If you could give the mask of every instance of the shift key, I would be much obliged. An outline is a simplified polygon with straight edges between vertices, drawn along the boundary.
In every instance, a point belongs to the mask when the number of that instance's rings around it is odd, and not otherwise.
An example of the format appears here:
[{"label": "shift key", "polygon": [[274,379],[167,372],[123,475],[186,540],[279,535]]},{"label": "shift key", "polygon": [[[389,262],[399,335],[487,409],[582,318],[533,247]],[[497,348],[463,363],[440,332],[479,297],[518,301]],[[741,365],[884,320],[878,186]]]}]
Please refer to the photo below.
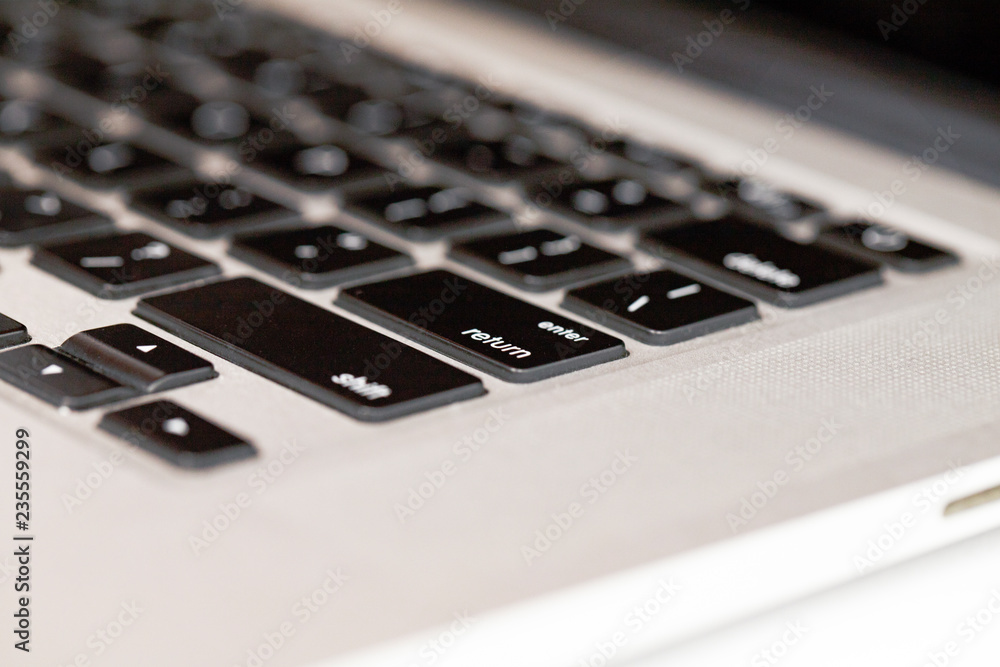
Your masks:
[{"label": "shift key", "polygon": [[435,271],[345,289],[339,295],[337,305],[435,350],[509,382],[525,383],[536,381],[625,357],[627,353],[622,341],[565,317],[543,309],[446,271]]},{"label": "shift key", "polygon": [[197,346],[358,419],[366,421],[382,421],[485,394],[481,380],[428,355],[306,301],[250,278],[236,278],[186,290],[140,300],[136,315]]}]

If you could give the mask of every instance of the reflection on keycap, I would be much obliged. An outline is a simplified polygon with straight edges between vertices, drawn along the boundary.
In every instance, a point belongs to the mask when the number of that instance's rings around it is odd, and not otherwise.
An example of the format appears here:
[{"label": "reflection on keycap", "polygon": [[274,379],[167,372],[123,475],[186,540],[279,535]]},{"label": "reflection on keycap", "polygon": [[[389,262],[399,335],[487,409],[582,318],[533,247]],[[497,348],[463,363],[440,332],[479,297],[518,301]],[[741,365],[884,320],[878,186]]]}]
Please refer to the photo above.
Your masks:
[{"label": "reflection on keycap", "polygon": [[32,259],[33,264],[97,296],[110,299],[123,298],[209,277],[221,272],[215,264],[167,244],[151,236],[141,233],[130,233],[40,247]]},{"label": "reflection on keycap", "polygon": [[731,216],[712,221],[694,221],[650,232],[642,240],[646,248],[682,266],[780,306],[799,307],[882,283],[877,264],[851,258],[815,244],[800,244],[783,237],[772,229],[738,216]]},{"label": "reflection on keycap", "polygon": [[454,238],[493,232],[514,227],[513,222],[507,214],[479,203],[470,189],[462,187],[419,187],[400,184],[394,175],[389,175],[396,179],[394,183],[373,192],[360,194],[349,198],[347,205],[348,210],[391,231],[416,241],[429,241],[444,238]]},{"label": "reflection on keycap", "polygon": [[237,238],[229,253],[294,285],[307,288],[319,288],[362,279],[384,272],[403,268],[412,264],[412,260],[406,255],[369,240],[360,234],[337,227],[327,225],[318,227],[290,230]]},{"label": "reflection on keycap", "polygon": [[622,178],[576,183],[565,185],[557,181],[553,182],[542,181],[540,189],[535,193],[534,202],[541,203],[551,200],[553,209],[592,227],[607,231],[625,231],[635,228],[662,225],[690,216],[690,209],[685,203],[658,195],[652,192],[643,184],[633,179]]},{"label": "reflection on keycap", "polygon": [[100,233],[111,228],[113,224],[109,218],[92,212],[64,200],[54,192],[35,190],[24,190],[11,186],[0,186],[0,247],[8,247],[39,243],[65,238],[79,237]]},{"label": "reflection on keycap", "polygon": [[430,272],[346,289],[339,294],[337,304],[377,323],[483,371],[510,382],[532,382],[624,357],[626,353],[623,343],[619,340],[574,321],[445,271]]},{"label": "reflection on keycap", "polygon": [[134,193],[131,202],[136,209],[186,234],[200,238],[212,238],[228,234],[263,228],[286,225],[298,218],[294,211],[256,195],[245,189],[231,184],[222,184],[196,180],[188,180]]},{"label": "reflection on keycap", "polygon": [[567,294],[563,307],[617,330],[645,343],[655,345],[669,345],[759,319],[754,303],[721,291],[691,278],[669,271],[659,271],[651,274],[633,274],[572,290]]},{"label": "reflection on keycap", "polygon": [[521,288],[533,291],[548,290],[627,270],[631,267],[628,260],[582,242],[579,237],[544,229],[473,240],[454,246],[450,253],[453,258]]},{"label": "reflection on keycap", "polygon": [[905,272],[918,273],[958,264],[958,257],[953,253],[919,240],[913,239],[899,230],[865,221],[855,221],[846,224],[829,227],[820,234],[819,242],[864,259],[884,264],[894,269]]}]

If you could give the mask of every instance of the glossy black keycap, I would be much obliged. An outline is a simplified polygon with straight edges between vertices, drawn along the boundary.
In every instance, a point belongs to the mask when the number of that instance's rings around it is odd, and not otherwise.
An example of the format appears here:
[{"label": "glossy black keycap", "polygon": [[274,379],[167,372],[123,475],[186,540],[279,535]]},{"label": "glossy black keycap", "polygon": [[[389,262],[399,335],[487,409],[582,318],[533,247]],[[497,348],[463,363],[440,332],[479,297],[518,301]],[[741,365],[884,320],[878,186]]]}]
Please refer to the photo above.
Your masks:
[{"label": "glossy black keycap", "polygon": [[955,254],[910,237],[901,231],[885,226],[860,221],[856,221],[840,226],[830,227],[822,232],[818,240],[819,242],[864,259],[881,263],[903,272],[920,273],[955,264],[959,261]]},{"label": "glossy black keycap", "polygon": [[407,255],[372,241],[360,234],[337,227],[328,225],[315,227],[274,232],[236,238],[230,250],[230,254],[293,285],[306,288],[320,288],[361,279],[381,273],[409,266],[413,263]]},{"label": "glossy black keycap", "polygon": [[172,402],[163,400],[149,403],[106,414],[99,423],[100,428],[177,466],[193,469],[207,468],[256,456],[256,448],[245,439],[232,433]]},{"label": "glossy black keycap", "polygon": [[822,213],[824,209],[820,204],[777,189],[769,185],[753,179],[721,179],[705,178],[702,183],[702,189],[737,206],[742,213],[762,219],[767,222],[785,223],[799,221]]},{"label": "glossy black keycap", "polygon": [[218,375],[211,363],[139,327],[129,324],[118,324],[77,333],[64,342],[59,351],[75,358],[104,375],[124,384],[148,393],[166,390],[214,378]]},{"label": "glossy black keycap", "polygon": [[690,222],[648,233],[643,240],[644,247],[694,272],[716,280],[780,306],[799,307],[882,283],[878,265],[850,257],[814,244],[800,244],[787,239],[770,229],[736,216],[730,216],[719,220]]},{"label": "glossy black keycap", "polygon": [[187,180],[177,183],[138,191],[132,196],[131,206],[160,222],[195,238],[213,238],[234,233],[287,225],[299,218],[297,213],[278,204],[251,193],[245,189],[231,184],[219,184],[197,180]]},{"label": "glossy black keycap", "polygon": [[97,296],[107,299],[120,299],[210,277],[221,272],[214,263],[171,246],[145,233],[129,233],[39,247],[32,259],[33,264]]},{"label": "glossy black keycap", "polygon": [[27,331],[26,327],[22,324],[5,315],[0,314],[0,348],[4,348],[28,342],[31,338]]},{"label": "glossy black keycap", "polygon": [[490,182],[505,183],[533,178],[548,171],[568,167],[542,154],[541,148],[535,140],[525,134],[510,134],[499,140],[486,140],[469,137],[455,137],[436,146],[427,157]]},{"label": "glossy black keycap", "polygon": [[[355,105],[370,99],[369,94],[359,87],[345,84],[327,79],[320,88],[309,91],[308,96],[316,105],[321,112],[337,120],[346,121],[351,108]],[[314,81],[310,84],[315,87],[319,82]]]},{"label": "glossy black keycap", "polygon": [[694,161],[688,158],[668,151],[626,140],[608,141],[607,152],[619,156],[631,162],[657,172],[671,174],[689,174],[693,175],[698,172],[698,168]]},{"label": "glossy black keycap", "polygon": [[142,299],[135,314],[170,332],[221,357],[362,421],[384,421],[481,395],[485,391],[478,379],[434,358],[326,310],[250,278],[238,278],[175,293]]},{"label": "glossy black keycap", "polygon": [[484,272],[529,291],[545,291],[628,270],[632,266],[627,259],[583,243],[576,235],[566,235],[545,229],[535,230],[469,241],[453,247],[449,256]]},{"label": "glossy black keycap", "polygon": [[527,303],[446,271],[439,270],[407,277],[345,289],[339,295],[337,304],[377,323],[478,369],[510,382],[525,383],[544,379],[624,357],[627,353],[622,341],[567,318]]},{"label": "glossy black keycap", "polygon": [[610,179],[602,181],[575,184],[564,187],[554,199],[553,208],[592,227],[607,231],[625,231],[633,228],[660,225],[690,216],[690,210],[684,203],[654,194],[639,182],[631,179]]},{"label": "glossy black keycap", "polygon": [[314,191],[375,186],[383,182],[383,168],[342,148],[331,144],[310,145],[297,142],[287,142],[280,144],[270,144],[258,150],[249,145],[241,150],[240,155],[243,162],[248,165],[274,175],[298,188]]},{"label": "glossy black keycap", "polygon": [[671,271],[664,270],[648,274],[634,274],[575,289],[567,293],[562,307],[651,345],[670,345],[758,319],[756,306],[751,302]]},{"label": "glossy black keycap", "polygon": [[506,214],[477,202],[472,191],[467,188],[416,187],[399,183],[398,179],[374,192],[350,197],[347,206],[349,211],[390,231],[414,241],[431,241],[446,238],[461,238],[479,234],[494,233],[514,228],[513,220]]},{"label": "glossy black keycap", "polygon": [[46,133],[63,130],[69,126],[68,122],[45,112],[41,104],[35,100],[17,98],[11,99],[0,95],[0,142],[10,142],[33,137]]},{"label": "glossy black keycap", "polygon": [[172,161],[126,142],[119,141],[99,144],[61,142],[34,149],[35,160],[42,166],[53,171],[60,176],[83,184],[89,187],[106,189],[139,187],[156,181],[172,179],[184,170]]},{"label": "glossy black keycap", "polygon": [[112,220],[66,201],[53,192],[37,190],[24,190],[4,184],[0,189],[0,247],[11,247],[44,242],[59,239],[85,236],[103,232],[113,227]]},{"label": "glossy black keycap", "polygon": [[[169,88],[163,88],[155,91],[138,106],[139,111],[152,122],[194,141],[212,145],[231,144],[244,144],[258,137],[271,141],[275,141],[275,130],[268,126],[267,120],[258,118],[239,102],[226,99],[203,100],[185,92]],[[281,137],[292,136],[286,129],[275,123]]]},{"label": "glossy black keycap", "polygon": [[42,345],[33,344],[0,353],[0,378],[41,399],[56,406],[79,410],[130,398],[138,393],[133,389],[122,385],[93,371],[82,364]]}]

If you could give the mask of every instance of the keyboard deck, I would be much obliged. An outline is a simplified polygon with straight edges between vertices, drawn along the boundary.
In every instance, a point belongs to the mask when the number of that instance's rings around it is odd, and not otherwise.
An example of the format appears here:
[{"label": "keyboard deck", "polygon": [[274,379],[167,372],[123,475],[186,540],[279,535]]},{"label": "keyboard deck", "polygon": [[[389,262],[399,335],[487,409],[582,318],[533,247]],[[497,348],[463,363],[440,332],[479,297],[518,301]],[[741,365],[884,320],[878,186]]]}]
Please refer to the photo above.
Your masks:
[{"label": "keyboard deck", "polygon": [[[213,361],[224,359],[356,419],[379,423],[485,395],[482,374],[510,383],[534,382],[600,365],[609,369],[635,345],[672,345],[758,320],[760,304],[796,309],[881,285],[885,271],[920,273],[956,264],[956,254],[867,220],[835,218],[807,193],[779,191],[746,175],[711,171],[697,159],[601,130],[469,81],[419,67],[273,16],[236,10],[218,16],[207,4],[153,3],[122,9],[117,3],[93,1],[62,9],[35,39],[20,38],[17,6],[6,7],[0,79],[0,151],[30,161],[49,175],[49,189],[30,189],[12,174],[1,186],[0,247],[32,249],[32,265],[100,299],[136,299],[134,314],[148,325],[121,324],[77,333],[56,348],[26,344],[33,325],[0,317],[0,378],[58,407],[107,410],[99,427],[182,467],[205,467],[253,455],[252,439],[228,432],[187,407],[157,399],[121,410],[114,404],[187,384],[214,381]],[[170,238],[120,228],[106,213],[83,205],[96,195],[111,197]],[[232,257],[274,279],[269,284],[224,270],[198,252],[201,244],[224,240]],[[442,246],[462,274],[417,260],[422,248]],[[172,346],[156,334],[165,332],[202,349],[200,356]],[[554,296],[567,315],[532,303],[530,293]],[[326,291],[325,308],[302,299]],[[362,324],[337,314],[338,308],[361,318]],[[386,329],[414,346],[384,335]]]}]

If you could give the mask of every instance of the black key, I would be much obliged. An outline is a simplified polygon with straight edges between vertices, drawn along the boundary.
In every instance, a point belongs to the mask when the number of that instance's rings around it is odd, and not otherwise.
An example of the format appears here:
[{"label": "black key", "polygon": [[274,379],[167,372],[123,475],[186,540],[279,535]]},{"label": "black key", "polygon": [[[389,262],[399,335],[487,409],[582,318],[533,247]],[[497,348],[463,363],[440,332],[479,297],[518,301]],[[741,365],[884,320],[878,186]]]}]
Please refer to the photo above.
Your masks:
[{"label": "black key", "polygon": [[34,158],[40,165],[53,171],[60,176],[80,183],[89,187],[106,189],[115,188],[132,188],[170,179],[181,173],[184,169],[167,159],[126,142],[112,142],[95,145],[87,143],[63,142],[34,149]]},{"label": "black key", "polygon": [[219,267],[211,262],[169,245],[149,235],[141,233],[130,233],[40,247],[32,259],[33,264],[101,298],[110,299],[121,299],[214,276],[220,273]]},{"label": "black key", "polygon": [[69,127],[69,123],[44,111],[40,103],[34,100],[26,99],[8,99],[0,96],[0,142],[13,141],[37,136],[43,133],[58,131]]},{"label": "black key", "polygon": [[882,283],[878,265],[842,255],[814,244],[806,245],[788,240],[770,229],[736,216],[730,216],[716,221],[694,221],[648,233],[643,240],[644,247],[706,278],[717,280],[779,306],[799,307]]},{"label": "black key", "polygon": [[328,144],[313,145],[296,142],[287,142],[280,144],[270,144],[258,150],[251,144],[241,148],[240,155],[244,163],[274,175],[296,187],[308,190],[328,190],[363,187],[367,185],[377,185],[383,181],[383,169],[377,165],[353,154],[340,147]]},{"label": "black key", "polygon": [[33,344],[0,353],[0,378],[41,399],[56,406],[77,410],[85,409],[133,397],[137,392],[95,372],[76,361],[44,346]]},{"label": "black key", "polygon": [[[554,205],[556,209],[592,227],[607,231],[626,231],[633,228],[654,226],[676,221],[689,216],[691,211],[684,203],[654,194],[639,182],[631,179],[611,179],[603,181],[577,184],[564,187],[554,199]],[[541,191],[536,196],[535,201],[544,196]]]},{"label": "black key", "polygon": [[542,154],[541,148],[535,140],[523,134],[511,134],[500,140],[485,140],[468,137],[454,138],[429,149],[429,139],[417,144],[427,157],[490,182],[501,184],[527,180],[553,170],[568,167]]},{"label": "black key", "polygon": [[114,227],[112,220],[65,201],[54,193],[40,190],[23,190],[10,186],[0,186],[0,247],[11,247],[45,242],[53,240],[85,236],[103,232]]},{"label": "black key", "polygon": [[374,242],[355,232],[328,225],[319,227],[290,230],[237,238],[230,249],[230,254],[295,286],[306,288],[321,288],[358,280],[381,273],[410,266],[414,262],[406,255]]},{"label": "black key", "polygon": [[214,183],[191,179],[182,182],[135,192],[131,200],[132,207],[156,220],[195,238],[213,238],[234,233],[288,225],[299,218],[297,213],[278,204],[260,197],[238,186]]},{"label": "black key", "polygon": [[[275,140],[275,131],[264,122],[258,119],[240,103],[231,100],[219,99],[204,101],[185,92],[167,88],[152,92],[139,106],[140,112],[152,122],[192,140],[212,144],[232,144],[249,141],[258,137],[269,142]],[[281,136],[292,136],[282,129]]]},{"label": "black key", "polygon": [[362,421],[383,421],[485,394],[480,380],[434,358],[333,313],[250,278],[238,278],[188,290],[141,300],[135,314],[206,350]]},{"label": "black key", "polygon": [[[332,81],[327,81],[325,87],[310,91],[308,97],[313,100],[321,112],[337,120],[346,121],[350,110],[356,104],[370,99],[369,93],[359,87]],[[316,86],[315,80],[309,85]]]},{"label": "black key", "polygon": [[649,274],[635,274],[575,289],[567,294],[563,307],[650,345],[669,345],[756,320],[759,316],[753,303],[676,273],[664,270]]},{"label": "black key", "polygon": [[623,140],[608,142],[608,152],[657,172],[671,174],[697,174],[698,166],[689,158],[656,148]]},{"label": "black key", "polygon": [[252,444],[172,402],[163,400],[149,403],[106,414],[99,423],[100,428],[130,443],[183,468],[200,469],[254,457],[257,452]]},{"label": "black key", "polygon": [[4,348],[28,342],[31,338],[24,325],[0,313],[0,348]]},{"label": "black key", "polygon": [[819,242],[867,260],[878,262],[903,272],[920,273],[955,264],[959,261],[957,256],[950,252],[911,238],[903,232],[885,226],[859,221],[826,229],[820,234]]},{"label": "black key", "polygon": [[240,51],[230,56],[222,57],[215,59],[228,73],[247,82],[254,83],[268,94],[286,96],[298,94],[306,87],[306,76],[301,64],[295,61],[275,57],[266,50],[252,48]]},{"label": "black key", "polygon": [[450,256],[483,272],[530,291],[544,291],[629,270],[632,264],[627,259],[583,243],[576,235],[565,235],[546,229],[539,229],[519,233],[469,241],[453,247]]},{"label": "black key", "polygon": [[75,358],[106,376],[146,393],[162,391],[214,378],[218,375],[211,363],[145,330],[130,324],[118,324],[77,333],[64,342],[59,351]]},{"label": "black key", "polygon": [[702,183],[702,189],[737,206],[742,213],[759,218],[767,222],[786,223],[799,221],[822,213],[825,209],[819,204],[776,189],[771,186],[752,179],[716,179],[706,178]]},{"label": "black key", "polygon": [[506,214],[475,201],[472,191],[466,188],[415,187],[396,183],[376,192],[351,197],[347,205],[348,210],[392,232],[414,241],[432,241],[444,238],[458,238],[509,230],[515,227],[513,220]]},{"label": "black key", "polygon": [[442,353],[509,382],[526,383],[540,380],[624,357],[627,353],[622,341],[557,314],[550,312],[451,273],[440,270],[356,287],[341,291],[337,304]]}]

